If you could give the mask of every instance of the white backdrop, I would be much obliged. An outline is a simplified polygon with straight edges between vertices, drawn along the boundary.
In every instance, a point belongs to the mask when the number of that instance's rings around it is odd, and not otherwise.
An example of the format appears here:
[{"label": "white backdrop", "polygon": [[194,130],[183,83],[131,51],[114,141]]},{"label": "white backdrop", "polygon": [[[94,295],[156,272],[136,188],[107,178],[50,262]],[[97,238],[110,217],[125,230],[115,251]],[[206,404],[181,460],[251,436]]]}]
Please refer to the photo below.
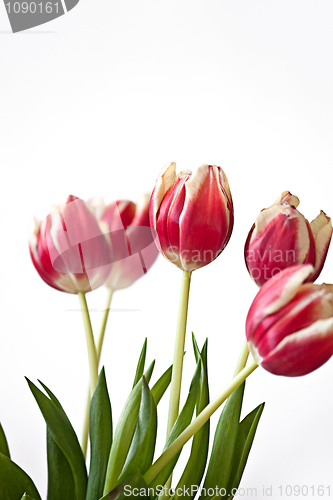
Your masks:
[{"label": "white backdrop", "polygon": [[[176,161],[179,169],[195,169],[204,162],[222,166],[228,176],[235,205],[235,228],[228,247],[214,263],[193,274],[189,312],[183,387],[187,389],[194,367],[189,332],[194,331],[200,344],[209,336],[209,369],[211,396],[215,396],[231,378],[244,337],[245,316],[257,289],[248,276],[243,260],[243,247],[248,232],[260,209],[271,204],[283,190],[289,190],[301,199],[300,211],[311,220],[322,210],[332,216],[333,116],[333,3],[329,0],[235,0],[98,0],[81,0],[77,7],[59,19],[35,29],[12,36],[4,5],[0,6],[1,81],[0,136],[1,186],[1,243],[0,418],[8,438],[12,458],[31,475],[44,498],[46,490],[45,424],[23,377],[42,380],[59,397],[80,437],[88,376],[88,364],[83,326],[77,297],[55,291],[42,282],[29,259],[27,236],[31,216],[46,217],[51,205],[72,194],[85,199],[100,193],[107,202],[121,198],[136,200],[141,193],[152,189],[159,170],[170,161]],[[259,368],[248,380],[244,404],[244,414],[263,401],[267,401],[241,485],[240,497],[265,499],[263,488],[272,487],[272,498],[281,499],[279,485],[330,486],[333,495],[332,472],[333,360],[307,377],[292,379],[276,377]],[[154,268],[131,288],[115,293],[103,356],[115,422],[130,389],[143,339],[148,336],[148,361],[156,357],[155,378],[171,364],[181,275],[179,270],[160,257]],[[96,329],[99,325],[105,292],[104,288],[87,296]],[[333,280],[333,248],[318,282]],[[163,447],[167,397],[159,415],[160,434],[157,452]]]}]

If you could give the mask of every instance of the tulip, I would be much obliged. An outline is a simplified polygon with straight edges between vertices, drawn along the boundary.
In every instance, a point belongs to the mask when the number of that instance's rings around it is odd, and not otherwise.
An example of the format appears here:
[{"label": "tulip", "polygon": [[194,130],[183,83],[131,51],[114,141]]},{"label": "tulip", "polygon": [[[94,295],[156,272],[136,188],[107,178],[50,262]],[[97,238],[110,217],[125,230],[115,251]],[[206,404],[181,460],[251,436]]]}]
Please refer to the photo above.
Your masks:
[{"label": "tulip", "polygon": [[34,227],[30,237],[29,245],[31,258],[36,269],[43,280],[52,287],[61,291],[74,294],[81,292],[85,293],[103,285],[110,271],[110,252],[107,240],[101,230],[91,207],[81,199],[73,196],[69,196],[66,203],[55,210],[42,222],[34,221]]},{"label": "tulip", "polygon": [[333,355],[333,285],[305,283],[314,271],[313,266],[309,265],[297,265],[285,269],[274,276],[263,285],[254,300],[249,310],[246,322],[246,335],[250,351],[258,364],[273,374],[288,376],[300,376],[309,373],[324,364]]},{"label": "tulip", "polygon": [[131,285],[148,271],[155,261],[158,255],[158,251],[153,238],[149,223],[149,205],[150,195],[141,195],[137,205],[129,200],[118,200],[104,207],[101,201],[97,199],[90,201],[96,211],[96,214],[103,224],[102,229],[107,236],[110,244],[113,264],[105,285],[113,290],[123,289]]},{"label": "tulip", "polygon": [[265,282],[277,273],[287,267],[300,264],[311,264],[314,268],[308,279],[309,283],[315,281],[321,272],[327,253],[332,235],[332,228],[331,219],[322,211],[310,224],[296,208],[300,200],[289,192],[284,192],[271,207],[262,210],[250,231],[245,246],[245,259],[247,268],[251,276],[258,286],[262,286]]},{"label": "tulip", "polygon": [[184,171],[176,174],[176,163],[170,163],[162,171],[157,179],[152,195],[150,205],[150,225],[157,234],[156,243],[160,252],[169,260],[182,270],[191,272],[212,262],[224,249],[230,238],[233,226],[233,208],[232,199],[227,178],[220,167],[209,165],[201,165],[193,175],[190,171]]}]

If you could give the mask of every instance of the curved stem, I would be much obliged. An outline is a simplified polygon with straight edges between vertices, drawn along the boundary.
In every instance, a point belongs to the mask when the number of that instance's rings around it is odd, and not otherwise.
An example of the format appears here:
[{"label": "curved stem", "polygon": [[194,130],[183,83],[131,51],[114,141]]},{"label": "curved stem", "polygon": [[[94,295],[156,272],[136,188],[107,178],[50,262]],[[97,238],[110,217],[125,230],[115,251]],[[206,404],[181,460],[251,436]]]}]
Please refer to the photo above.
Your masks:
[{"label": "curved stem", "polygon": [[[108,288],[108,291],[105,310],[104,310],[102,318],[101,326],[96,348],[97,360],[97,366],[99,365],[101,354],[105,333],[106,326],[109,314],[111,302],[113,294],[113,290]],[[91,396],[91,388],[88,389],[86,407],[82,437],[81,446],[85,458],[86,456],[88,442],[89,424],[89,419]]]},{"label": "curved stem", "polygon": [[249,351],[247,341],[245,340],[237,363],[234,375],[235,378],[238,374],[246,365],[249,354]]},{"label": "curved stem", "polygon": [[148,470],[144,476],[145,481],[148,486],[165,466],[181,449],[184,445],[207,421],[210,417],[230,395],[258,366],[255,360],[252,360],[250,364],[241,370],[240,372],[218,396],[208,405],[201,412],[193,421],[174,441]]},{"label": "curved stem", "polygon": [[98,366],[96,349],[95,344],[89,313],[85,296],[85,293],[81,292],[78,292],[80,303],[84,324],[86,336],[87,345],[89,362],[90,372],[90,386],[91,394],[93,394],[97,383],[98,375]]},{"label": "curved stem", "polygon": [[108,319],[111,303],[113,295],[113,289],[109,288],[107,291],[107,297],[105,311],[104,309],[102,320],[99,336],[97,342],[96,348],[97,352],[97,358],[99,364],[102,348],[105,334],[106,326]]}]

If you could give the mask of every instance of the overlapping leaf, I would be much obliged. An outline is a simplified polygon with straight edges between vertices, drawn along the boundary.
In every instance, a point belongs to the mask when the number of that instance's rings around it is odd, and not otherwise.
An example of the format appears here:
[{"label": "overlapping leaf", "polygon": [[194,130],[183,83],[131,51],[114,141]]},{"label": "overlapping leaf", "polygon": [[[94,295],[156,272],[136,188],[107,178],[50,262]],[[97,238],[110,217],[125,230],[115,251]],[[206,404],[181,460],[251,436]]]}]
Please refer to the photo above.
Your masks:
[{"label": "overlapping leaf", "polygon": [[[202,368],[202,361],[200,357],[191,384],[188,396],[183,408],[177,419],[165,444],[164,450],[168,448],[173,441],[181,434],[186,427],[190,424],[196,403],[200,382],[200,377]],[[156,490],[158,486],[163,486],[166,482],[174,468],[181,452],[181,451],[175,455],[148,486]]]},{"label": "overlapping leaf", "polygon": [[[107,470],[104,492],[106,494],[117,486],[119,476],[123,468],[136,427],[139,411],[141,399],[141,379],[132,390],[126,402],[118,421],[110,453]],[[145,373],[145,377],[148,383],[149,381],[154,367],[154,363],[153,361]]]},{"label": "overlapping leaf", "polygon": [[31,495],[36,500],[42,500],[32,480],[22,469],[6,456],[0,452],[0,500],[16,500],[22,497],[24,493]]},{"label": "overlapping leaf", "polygon": [[[30,388],[34,396],[46,422],[50,434],[53,440],[67,460],[71,470],[75,487],[75,496],[70,499],[65,497],[61,500],[85,500],[87,481],[87,474],[83,454],[75,432],[59,402],[51,392],[43,385],[44,388],[48,394],[49,398],[36,387],[32,382],[27,379]],[[62,456],[58,454],[59,459],[58,464],[62,461],[62,466],[64,463]],[[57,474],[54,468],[51,473]],[[55,455],[58,452],[53,449]]]},{"label": "overlapping leaf", "polygon": [[[186,498],[190,500],[196,495],[196,487],[198,488],[201,482],[205,468],[207,459],[209,443],[209,428],[210,424],[208,420],[193,437],[190,456],[180,479],[175,489],[175,494],[172,499],[177,500],[182,496],[184,491],[187,491]],[[207,339],[200,354],[194,334],[192,337],[195,356],[197,362],[202,361],[202,368],[200,378],[200,391],[199,389],[196,405],[197,406],[196,413],[197,415],[206,407],[209,402],[208,373],[207,370]],[[181,491],[181,495],[177,494]]]},{"label": "overlapping leaf", "polygon": [[0,422],[0,453],[1,453],[9,458],[10,458],[10,454],[8,445],[6,437],[2,426]]},{"label": "overlapping leaf", "polygon": [[110,493],[106,494],[101,500],[137,500],[138,498],[144,500],[151,500],[148,493],[147,486],[143,477],[139,469],[134,474],[130,476],[124,481],[113,489]]},{"label": "overlapping leaf", "polygon": [[140,408],[136,427],[132,442],[122,471],[118,481],[122,481],[126,479],[126,477],[132,475],[138,468],[142,474],[144,474],[151,465],[154,453],[155,447],[157,427],[157,411],[155,402],[144,376],[142,382],[142,392]]},{"label": "overlapping leaf", "polygon": [[97,500],[102,496],[103,492],[107,467],[112,441],[112,423],[111,406],[106,381],[104,367],[100,373],[94,394],[91,402],[90,411],[90,444],[91,442],[90,467],[86,498],[86,500]]}]

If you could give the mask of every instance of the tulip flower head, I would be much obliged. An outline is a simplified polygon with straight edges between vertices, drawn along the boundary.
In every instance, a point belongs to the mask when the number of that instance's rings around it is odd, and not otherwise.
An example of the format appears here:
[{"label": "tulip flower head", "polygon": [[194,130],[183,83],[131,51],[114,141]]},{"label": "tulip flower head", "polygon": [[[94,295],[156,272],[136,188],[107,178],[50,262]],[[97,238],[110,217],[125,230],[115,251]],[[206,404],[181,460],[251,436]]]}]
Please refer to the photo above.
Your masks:
[{"label": "tulip flower head", "polygon": [[220,167],[209,165],[201,165],[193,175],[190,171],[184,171],[176,174],[176,163],[170,163],[162,171],[157,179],[150,203],[150,224],[153,231],[157,234],[156,243],[160,252],[180,269],[186,271],[193,271],[210,263],[220,254],[227,244],[231,235],[234,220],[232,199],[227,178]]},{"label": "tulip flower head", "polygon": [[322,211],[310,224],[297,209],[300,200],[289,192],[284,192],[271,207],[261,211],[249,233],[245,246],[245,260],[247,268],[251,276],[258,286],[262,286],[265,282],[277,273],[287,267],[300,264],[310,264],[315,268],[307,280],[312,282],[316,280],[322,270],[332,235],[332,228],[331,219]]},{"label": "tulip flower head", "polygon": [[314,271],[312,265],[299,265],[287,268],[274,276],[263,285],[254,300],[249,310],[246,322],[246,333],[249,349],[257,362],[268,371],[274,374],[288,376],[299,376],[307,374],[324,364],[333,354],[333,285],[317,285],[305,282]]},{"label": "tulip flower head", "polygon": [[113,202],[105,207],[101,201],[96,199],[91,201],[97,215],[101,222],[102,229],[107,237],[110,247],[111,258],[113,263],[110,273],[106,280],[105,285],[113,290],[123,289],[131,285],[148,271],[155,261],[158,255],[158,251],[153,238],[149,223],[149,205],[150,195],[146,194],[141,196],[137,204],[127,200],[120,200]]},{"label": "tulip flower head", "polygon": [[88,292],[103,285],[110,271],[110,252],[107,240],[101,230],[91,207],[81,199],[73,196],[69,196],[66,203],[56,209],[42,222],[35,221],[34,227],[30,237],[29,245],[31,258],[36,269],[43,280],[52,287],[58,290],[69,293]]}]

